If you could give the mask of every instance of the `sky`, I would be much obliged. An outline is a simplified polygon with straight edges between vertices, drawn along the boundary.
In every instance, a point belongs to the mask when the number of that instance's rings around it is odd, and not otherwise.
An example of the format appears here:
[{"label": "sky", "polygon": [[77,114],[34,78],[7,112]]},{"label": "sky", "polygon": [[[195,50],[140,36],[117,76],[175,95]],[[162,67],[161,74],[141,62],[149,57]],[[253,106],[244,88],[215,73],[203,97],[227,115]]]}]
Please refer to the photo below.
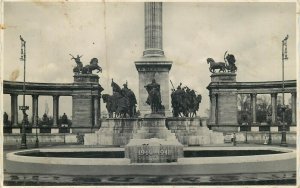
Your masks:
[{"label": "sky", "polygon": [[[88,64],[90,59],[97,57],[103,70],[100,74],[100,83],[105,90],[101,93],[112,93],[110,83],[112,78],[120,85],[128,81],[129,86],[138,97],[138,74],[133,62],[140,59],[144,50],[144,4],[140,2],[136,3],[66,2],[47,3],[43,2],[4,2],[4,22],[5,26],[4,37],[4,80],[23,81],[23,64],[19,61],[20,55],[20,34],[27,42],[27,66],[26,81],[33,82],[73,83],[73,68],[75,64],[70,55],[83,55],[82,60],[83,64]],[[206,60],[209,56],[216,61],[222,61],[225,51],[235,55],[237,70],[237,81],[243,82],[268,81],[281,80],[281,42],[287,34],[289,35],[288,44],[288,59],[285,64],[285,79],[292,80],[296,79],[296,3],[242,3],[163,3],[163,47],[166,57],[174,62],[170,72],[170,78],[176,87],[181,82],[204,96],[199,111],[200,116],[206,116],[205,112],[209,107],[209,99],[207,87],[210,82],[210,74]],[[71,116],[71,97],[60,97],[60,116],[65,112]],[[49,106],[50,116],[52,111],[52,97],[39,97],[39,117],[44,113],[46,102]],[[4,95],[3,109],[10,114],[10,95]],[[26,96],[27,104],[31,107],[31,96]],[[101,111],[106,110],[103,104]],[[21,104],[21,96],[19,96],[19,104]]]}]

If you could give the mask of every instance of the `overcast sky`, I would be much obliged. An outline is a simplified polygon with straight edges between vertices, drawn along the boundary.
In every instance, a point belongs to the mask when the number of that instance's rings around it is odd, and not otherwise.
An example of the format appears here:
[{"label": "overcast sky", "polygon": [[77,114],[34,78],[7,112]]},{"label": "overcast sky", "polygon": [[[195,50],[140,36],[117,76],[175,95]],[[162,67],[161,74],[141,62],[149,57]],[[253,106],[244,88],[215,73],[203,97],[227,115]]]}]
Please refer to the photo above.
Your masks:
[{"label": "overcast sky", "polygon": [[[75,65],[68,54],[83,55],[82,61],[85,65],[94,57],[98,58],[103,71],[100,75],[100,83],[104,89],[103,93],[111,93],[110,81],[112,77],[120,86],[127,80],[131,89],[138,95],[138,74],[133,62],[140,58],[144,49],[144,3],[44,3],[4,2],[4,20],[6,28],[4,35],[4,79],[22,81],[23,75],[23,64],[19,61],[20,55],[20,45],[19,34],[27,41],[27,80],[33,82],[73,83],[73,74],[72,70]],[[281,40],[289,33],[288,52],[289,59],[285,65],[286,79],[296,79],[296,3],[163,3],[163,44],[166,57],[174,62],[169,76],[176,87],[180,82],[194,89],[204,97],[200,108],[200,115],[204,115],[205,109],[209,108],[209,100],[207,87],[210,82],[210,74],[206,60],[209,56],[216,61],[222,61],[225,50],[235,55],[237,62],[237,81],[266,81],[281,80]],[[71,116],[71,97],[62,97],[60,101],[60,114],[66,112]],[[49,103],[50,115],[52,112],[52,97],[40,97],[39,106],[40,117],[45,110],[45,102]],[[4,95],[4,110],[10,114],[10,95]],[[27,97],[27,102],[31,107],[31,97]],[[21,96],[18,103],[21,104]]]}]

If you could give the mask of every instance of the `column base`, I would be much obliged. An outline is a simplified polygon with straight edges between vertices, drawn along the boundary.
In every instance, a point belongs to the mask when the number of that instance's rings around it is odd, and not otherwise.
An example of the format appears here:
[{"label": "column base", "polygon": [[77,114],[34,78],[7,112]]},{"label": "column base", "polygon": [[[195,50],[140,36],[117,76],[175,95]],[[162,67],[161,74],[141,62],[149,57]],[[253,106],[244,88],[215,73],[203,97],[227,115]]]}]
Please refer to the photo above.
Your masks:
[{"label": "column base", "polygon": [[59,133],[59,128],[51,128],[51,134]]}]

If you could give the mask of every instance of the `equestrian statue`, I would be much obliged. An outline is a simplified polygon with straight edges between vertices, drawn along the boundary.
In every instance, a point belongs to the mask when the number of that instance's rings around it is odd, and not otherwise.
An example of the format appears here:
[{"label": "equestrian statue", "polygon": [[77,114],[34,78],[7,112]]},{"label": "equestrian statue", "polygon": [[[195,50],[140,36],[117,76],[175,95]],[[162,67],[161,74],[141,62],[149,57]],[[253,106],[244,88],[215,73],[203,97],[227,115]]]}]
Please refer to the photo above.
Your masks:
[{"label": "equestrian statue", "polygon": [[113,90],[113,95],[105,94],[102,95],[103,101],[106,105],[107,110],[109,115],[109,118],[119,118],[134,117],[136,114],[136,107],[137,101],[134,92],[130,89],[128,88],[128,84],[123,84],[123,88],[121,89],[119,85],[112,80],[111,86]]},{"label": "equestrian statue", "polygon": [[185,117],[195,117],[196,115],[196,113],[199,109],[200,104],[202,100],[202,96],[200,94],[196,95],[196,91],[186,86],[182,88],[181,86],[182,84],[181,82],[180,84],[175,91],[175,89],[172,83],[172,85],[173,87],[171,95],[171,102],[173,110],[173,117],[180,117],[178,116]]}]

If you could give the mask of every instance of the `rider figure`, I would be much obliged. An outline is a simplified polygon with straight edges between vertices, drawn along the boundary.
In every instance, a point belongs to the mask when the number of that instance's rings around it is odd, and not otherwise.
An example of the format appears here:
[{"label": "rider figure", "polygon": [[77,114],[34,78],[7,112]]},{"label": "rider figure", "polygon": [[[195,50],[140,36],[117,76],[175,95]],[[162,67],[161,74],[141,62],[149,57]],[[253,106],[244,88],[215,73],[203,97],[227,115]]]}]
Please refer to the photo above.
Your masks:
[{"label": "rider figure", "polygon": [[229,68],[230,72],[234,72],[238,69],[237,68],[235,64],[236,60],[233,54],[228,54],[226,57],[226,59],[229,65]]},{"label": "rider figure", "polygon": [[78,71],[78,73],[82,73],[81,72],[83,68],[83,64],[80,59],[82,56],[77,55],[77,57],[74,57],[74,56],[70,54],[72,56],[71,60],[73,60],[74,59],[77,65],[76,67]]}]

